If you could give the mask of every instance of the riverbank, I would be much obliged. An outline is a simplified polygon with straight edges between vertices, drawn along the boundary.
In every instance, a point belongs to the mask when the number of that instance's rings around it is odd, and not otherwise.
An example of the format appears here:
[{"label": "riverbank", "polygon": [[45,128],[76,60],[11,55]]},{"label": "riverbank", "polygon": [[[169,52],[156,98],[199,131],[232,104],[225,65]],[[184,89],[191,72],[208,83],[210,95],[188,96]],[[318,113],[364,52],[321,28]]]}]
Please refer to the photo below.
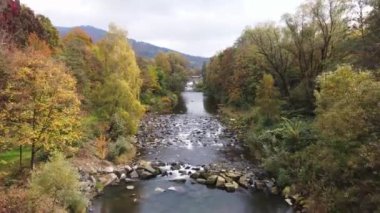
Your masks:
[{"label": "riverbank", "polygon": [[258,134],[255,130],[255,125],[257,125],[255,115],[256,112],[252,110],[241,110],[226,106],[220,105],[217,116],[220,121],[232,132],[236,135],[238,139],[249,152],[250,160],[264,173],[272,180],[277,183],[277,187],[279,191],[278,195],[282,196],[290,206],[291,205],[297,212],[306,212],[311,202],[308,198],[304,191],[298,188],[295,184],[290,185],[284,184],[281,179],[279,184],[277,181],[278,177],[276,177],[271,170],[268,170],[268,166],[263,163],[264,162],[262,150],[258,149],[258,147],[254,144],[252,144],[252,135]]}]

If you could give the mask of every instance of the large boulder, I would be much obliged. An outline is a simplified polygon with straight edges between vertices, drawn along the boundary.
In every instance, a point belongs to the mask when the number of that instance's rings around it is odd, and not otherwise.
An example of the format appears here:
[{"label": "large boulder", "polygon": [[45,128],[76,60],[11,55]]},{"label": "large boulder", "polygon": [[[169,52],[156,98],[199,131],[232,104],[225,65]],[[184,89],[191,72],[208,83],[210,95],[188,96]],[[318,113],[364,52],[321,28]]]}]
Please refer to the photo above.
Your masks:
[{"label": "large boulder", "polygon": [[190,178],[194,179],[198,179],[200,177],[200,173],[198,172],[196,172],[192,174],[191,173]]},{"label": "large boulder", "polygon": [[222,177],[218,176],[216,181],[216,185],[214,185],[218,188],[224,188],[225,186],[226,180]]},{"label": "large boulder", "polygon": [[103,167],[100,169],[100,173],[113,173],[114,171],[114,167],[112,166],[105,166],[107,167]]},{"label": "large boulder", "polygon": [[264,182],[260,180],[255,180],[254,185],[257,190],[264,190],[266,186]]},{"label": "large boulder", "polygon": [[239,186],[234,180],[233,182],[227,183],[225,183],[225,187],[227,192],[233,192],[237,190]]},{"label": "large boulder", "polygon": [[133,171],[133,168],[131,166],[127,165],[124,167],[124,169],[127,174]]},{"label": "large boulder", "polygon": [[226,176],[236,181],[238,181],[241,176],[241,173],[239,172],[234,171],[230,171],[224,174],[226,175]]},{"label": "large boulder", "polygon": [[154,178],[156,175],[155,174],[143,169],[138,169],[137,172],[140,179],[144,180]]},{"label": "large boulder", "polygon": [[215,185],[216,182],[218,177],[217,175],[212,175],[208,177],[206,181],[206,184],[209,185]]},{"label": "large boulder", "polygon": [[240,177],[238,182],[240,186],[245,187],[243,188],[248,188],[250,184],[249,183],[249,177],[246,175],[244,175]]},{"label": "large boulder", "polygon": [[200,178],[196,179],[197,183],[202,184],[206,184],[206,179],[205,179]]},{"label": "large boulder", "polygon": [[138,169],[142,169],[148,171],[149,173],[156,174],[158,173],[158,169],[157,171],[156,169],[152,167],[151,162],[145,161],[140,161],[138,164]]},{"label": "large boulder", "polygon": [[134,170],[129,174],[130,178],[134,179],[138,179],[139,177],[139,175],[136,170]]},{"label": "large boulder", "polygon": [[116,174],[112,173],[106,175],[104,175],[100,177],[99,178],[99,182],[104,186],[106,186],[114,182],[118,181],[118,178]]},{"label": "large boulder", "polygon": [[211,174],[205,171],[201,171],[199,175],[199,178],[208,179],[208,177],[212,176],[211,175]]}]

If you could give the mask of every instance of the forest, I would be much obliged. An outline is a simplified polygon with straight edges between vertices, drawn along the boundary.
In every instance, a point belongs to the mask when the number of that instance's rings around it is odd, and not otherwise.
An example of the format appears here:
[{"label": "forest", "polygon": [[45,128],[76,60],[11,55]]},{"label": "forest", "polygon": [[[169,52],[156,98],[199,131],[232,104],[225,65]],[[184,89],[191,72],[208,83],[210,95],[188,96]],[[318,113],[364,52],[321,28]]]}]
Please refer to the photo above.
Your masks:
[{"label": "forest", "polygon": [[202,70],[205,77],[204,86],[208,94],[218,100],[222,104],[221,113],[232,119],[226,121],[237,128],[256,160],[261,163],[266,170],[276,177],[279,184],[284,187],[284,193],[296,193],[299,202],[316,212],[374,212],[379,210],[380,131],[380,57],[379,53],[380,31],[380,1],[353,1],[335,0],[319,1],[306,1],[296,12],[283,15],[281,23],[269,22],[246,28],[233,46],[222,51],[211,58],[210,63]]},{"label": "forest", "polygon": [[[295,204],[307,212],[380,212],[380,0],[308,0],[293,13],[284,14],[279,22],[268,22],[245,28],[232,46],[217,53],[200,70],[204,81],[197,86],[209,97],[217,101],[221,118],[227,126],[235,131],[248,149],[255,162],[274,178],[284,197],[291,196]],[[121,165],[130,162],[137,156],[136,135],[143,117],[148,114],[170,114],[176,106],[190,75],[197,73],[184,56],[174,52],[159,53],[152,59],[137,57],[128,42],[126,30],[111,23],[106,37],[95,43],[86,32],[77,27],[62,38],[49,18],[35,13],[32,9],[16,0],[2,0],[0,16],[0,212],[57,212],[86,212],[90,201],[81,189],[80,174],[73,164],[80,159],[91,157]],[[100,190],[105,186],[98,184],[96,188]]]},{"label": "forest", "polygon": [[[1,187],[12,186],[2,193],[0,200],[0,212],[23,212],[29,210],[33,212],[46,212],[52,207],[63,210],[68,209],[77,212],[86,211],[87,201],[79,190],[77,171],[65,161],[66,157],[75,156],[80,150],[87,149],[97,157],[119,163],[127,162],[134,156],[136,151],[132,142],[140,121],[145,112],[153,112],[168,113],[176,105],[179,92],[183,89],[190,67],[187,61],[181,55],[174,53],[161,53],[154,59],[150,60],[136,57],[128,42],[126,31],[111,23],[107,34],[101,41],[96,43],[81,29],[75,29],[60,39],[58,32],[47,17],[37,14],[31,9],[17,1],[5,0],[5,8],[0,14],[0,167]],[[29,176],[30,170],[33,170],[28,185],[22,182]],[[51,161],[43,165],[49,156],[53,156]]]}]

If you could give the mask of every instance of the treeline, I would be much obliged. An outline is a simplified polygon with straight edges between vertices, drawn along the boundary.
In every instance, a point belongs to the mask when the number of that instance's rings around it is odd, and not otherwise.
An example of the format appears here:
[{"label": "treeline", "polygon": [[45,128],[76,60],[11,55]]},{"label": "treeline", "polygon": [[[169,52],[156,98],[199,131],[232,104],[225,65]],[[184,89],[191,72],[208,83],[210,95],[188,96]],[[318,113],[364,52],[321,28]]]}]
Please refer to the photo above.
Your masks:
[{"label": "treeline", "polygon": [[283,193],[299,205],[313,212],[369,212],[380,211],[380,163],[380,81],[380,50],[379,46],[380,38],[380,1],[347,0],[312,0],[300,6],[295,14],[284,14],[282,24],[264,23],[245,30],[233,46],[212,57],[206,68],[205,81],[208,93],[224,105],[221,112],[241,118],[232,120],[236,126],[240,126],[245,140],[251,149],[253,154],[284,189]]},{"label": "treeline", "polygon": [[[60,39],[58,33],[47,17],[35,14],[31,9],[15,0],[6,0],[0,14],[0,153],[18,149],[20,157],[20,170],[24,167],[23,158],[29,159],[31,170],[37,162],[53,156],[51,161],[33,173],[27,191],[17,188],[5,193],[0,200],[0,207],[6,207],[7,211],[32,211],[41,212],[57,208],[69,209],[76,212],[84,211],[87,203],[79,191],[78,174],[61,154],[53,154],[58,151],[67,156],[73,156],[80,150],[92,155],[118,163],[129,161],[135,155],[133,136],[137,131],[140,120],[146,111],[167,112],[176,104],[178,94],[185,86],[189,64],[183,57],[174,53],[159,54],[154,60],[138,59],[128,43],[126,32],[111,23],[106,36],[95,44],[89,35],[80,29],[75,29]],[[17,206],[14,200],[25,200]]]},{"label": "treeline", "polygon": [[182,92],[187,81],[187,76],[195,71],[190,68],[189,62],[181,55],[173,52],[174,53],[159,53],[153,60],[140,58],[138,59],[138,63],[141,69],[142,73],[143,84],[141,90],[141,101],[149,106],[149,111],[165,113],[171,112],[178,102],[178,96],[181,91]]}]

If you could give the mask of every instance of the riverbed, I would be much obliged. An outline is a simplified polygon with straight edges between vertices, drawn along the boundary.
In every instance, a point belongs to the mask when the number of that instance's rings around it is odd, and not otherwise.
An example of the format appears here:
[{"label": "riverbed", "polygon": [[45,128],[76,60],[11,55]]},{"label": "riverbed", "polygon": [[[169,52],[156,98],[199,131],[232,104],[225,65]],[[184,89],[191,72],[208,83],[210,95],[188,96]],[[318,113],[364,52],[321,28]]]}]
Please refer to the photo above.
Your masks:
[{"label": "riverbed", "polygon": [[[255,170],[254,166],[249,160],[244,147],[242,147],[235,135],[227,130],[214,116],[215,108],[210,105],[203,93],[193,91],[189,86],[186,91],[182,93],[181,106],[176,110],[177,114],[149,116],[143,123],[138,134],[138,145],[141,153],[139,159],[150,161],[159,161],[169,163],[178,162],[189,167],[202,166],[213,164],[227,168],[243,170]],[[195,183],[186,175],[181,174],[189,181],[181,182],[172,181],[176,175],[129,183],[125,183],[115,186],[110,186],[105,189],[103,195],[94,200],[92,210],[98,213],[116,213],[120,212],[137,213],[204,213],[217,213],[280,212],[293,212],[286,202],[279,196],[272,195],[264,192],[241,188],[232,193],[222,190]],[[131,189],[125,189],[128,185]]]}]

